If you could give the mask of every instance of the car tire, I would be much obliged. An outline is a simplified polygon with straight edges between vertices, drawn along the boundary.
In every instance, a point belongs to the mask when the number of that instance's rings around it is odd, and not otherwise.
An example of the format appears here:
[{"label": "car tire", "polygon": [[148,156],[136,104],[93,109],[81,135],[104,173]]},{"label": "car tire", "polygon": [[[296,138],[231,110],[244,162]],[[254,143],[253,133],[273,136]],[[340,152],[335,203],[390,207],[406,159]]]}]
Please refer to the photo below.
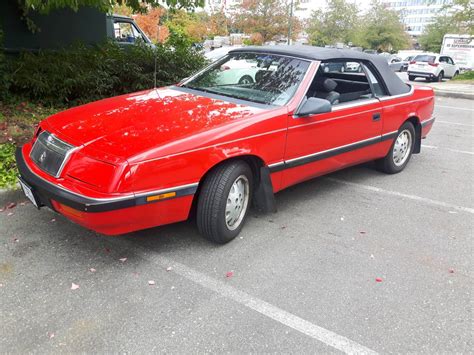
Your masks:
[{"label": "car tire", "polygon": [[397,133],[397,136],[394,140],[387,155],[383,158],[376,161],[376,166],[378,170],[388,174],[395,174],[401,172],[407,165],[411,157],[414,148],[416,136],[414,127],[411,122],[405,122],[400,128]]},{"label": "car tire", "polygon": [[253,175],[251,169],[245,162],[236,160],[221,165],[214,169],[205,179],[199,194],[197,206],[197,212],[196,217],[198,230],[202,236],[211,241],[219,244],[223,244],[228,242],[235,238],[240,232],[243,226],[252,200],[253,186]]},{"label": "car tire", "polygon": [[454,79],[458,74],[459,76],[459,71],[456,71],[452,77],[451,79]]},{"label": "car tire", "polygon": [[410,81],[415,81],[416,77],[411,75],[408,76],[409,80]]},{"label": "car tire", "polygon": [[249,75],[243,75],[239,80],[238,84],[240,85],[244,85],[253,84],[254,82],[253,78]]},{"label": "car tire", "polygon": [[444,72],[442,70],[435,79],[434,81],[438,82],[442,82],[444,76]]}]

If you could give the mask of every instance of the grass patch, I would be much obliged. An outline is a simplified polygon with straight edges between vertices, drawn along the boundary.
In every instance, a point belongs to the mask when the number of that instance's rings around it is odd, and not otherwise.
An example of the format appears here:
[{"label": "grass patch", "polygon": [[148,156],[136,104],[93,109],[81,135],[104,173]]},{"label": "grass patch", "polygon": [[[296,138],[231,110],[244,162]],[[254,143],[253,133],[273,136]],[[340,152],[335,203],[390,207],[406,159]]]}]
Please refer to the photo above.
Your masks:
[{"label": "grass patch", "polygon": [[458,75],[452,80],[456,81],[474,81],[474,70],[471,70]]},{"label": "grass patch", "polygon": [[57,108],[24,102],[6,103],[0,102],[0,189],[13,188],[16,186],[16,177],[18,173],[16,167],[14,155],[16,147],[21,145],[30,140],[38,123],[47,117],[59,111]]}]

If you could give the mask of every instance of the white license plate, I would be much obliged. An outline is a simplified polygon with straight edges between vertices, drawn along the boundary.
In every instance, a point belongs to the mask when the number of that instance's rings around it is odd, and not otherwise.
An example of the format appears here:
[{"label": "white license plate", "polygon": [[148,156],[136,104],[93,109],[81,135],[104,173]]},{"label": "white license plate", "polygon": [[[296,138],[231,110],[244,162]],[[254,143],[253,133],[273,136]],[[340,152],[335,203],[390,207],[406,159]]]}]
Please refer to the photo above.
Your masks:
[{"label": "white license plate", "polygon": [[19,180],[19,182],[21,186],[23,191],[27,198],[31,201],[34,206],[38,207],[38,204],[33,193],[31,188],[21,180]]}]

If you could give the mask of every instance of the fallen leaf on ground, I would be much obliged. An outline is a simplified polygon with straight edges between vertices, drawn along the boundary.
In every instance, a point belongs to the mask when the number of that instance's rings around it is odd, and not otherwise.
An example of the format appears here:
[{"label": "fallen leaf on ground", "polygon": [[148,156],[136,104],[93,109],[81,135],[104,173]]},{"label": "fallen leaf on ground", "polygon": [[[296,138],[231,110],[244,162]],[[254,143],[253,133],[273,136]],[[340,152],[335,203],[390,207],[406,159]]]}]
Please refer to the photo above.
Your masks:
[{"label": "fallen leaf on ground", "polygon": [[172,269],[172,267],[169,267],[165,270],[167,271],[171,271]]},{"label": "fallen leaf on ground", "polygon": [[122,263],[123,262],[127,261],[127,258],[121,258],[119,259]]},{"label": "fallen leaf on ground", "polygon": [[108,253],[110,252],[110,249],[109,248],[105,248],[105,252]]},{"label": "fallen leaf on ground", "polygon": [[55,223],[53,222],[56,222],[56,220],[57,219],[53,218],[52,217],[51,222]]},{"label": "fallen leaf on ground", "polygon": [[75,290],[80,288],[80,286],[74,283],[72,283],[71,288],[71,290]]},{"label": "fallen leaf on ground", "polygon": [[155,285],[155,281],[151,280],[147,282],[149,283],[147,284],[151,285]]},{"label": "fallen leaf on ground", "polygon": [[11,212],[6,215],[8,216],[12,216],[14,213]]},{"label": "fallen leaf on ground", "polygon": [[234,273],[232,272],[234,271],[230,271],[226,273],[226,278],[228,278],[232,277]]},{"label": "fallen leaf on ground", "polygon": [[362,234],[366,234],[366,231],[361,231],[358,233]]},{"label": "fallen leaf on ground", "polygon": [[9,202],[11,203],[8,203],[6,207],[7,209],[11,209],[15,207],[16,207],[17,204],[13,202]]},{"label": "fallen leaf on ground", "polygon": [[19,239],[15,238],[13,238],[14,243],[15,242],[19,242]]},{"label": "fallen leaf on ground", "polygon": [[94,268],[90,268],[89,271],[92,272],[96,272],[96,269]]},{"label": "fallen leaf on ground", "polygon": [[448,272],[450,273],[454,273],[454,269],[449,269]]},{"label": "fallen leaf on ground", "polygon": [[55,334],[53,333],[47,332],[47,335],[50,339],[54,338]]},{"label": "fallen leaf on ground", "polygon": [[377,277],[375,280],[377,282],[382,282],[383,281],[382,278]]}]

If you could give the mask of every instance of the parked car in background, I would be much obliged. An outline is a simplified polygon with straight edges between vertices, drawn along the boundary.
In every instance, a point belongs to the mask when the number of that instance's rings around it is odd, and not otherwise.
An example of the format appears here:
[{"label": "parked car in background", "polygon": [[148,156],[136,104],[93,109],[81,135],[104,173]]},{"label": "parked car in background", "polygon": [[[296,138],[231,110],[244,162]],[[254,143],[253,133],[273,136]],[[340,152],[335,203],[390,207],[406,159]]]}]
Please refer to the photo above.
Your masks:
[{"label": "parked car in background", "polygon": [[121,46],[125,46],[133,44],[142,43],[146,45],[152,47],[156,47],[135,22],[132,18],[122,15],[114,14],[107,16],[107,32],[112,39]]},{"label": "parked car in background", "polygon": [[395,55],[388,53],[381,53],[380,56],[384,57],[389,65],[389,66],[393,71],[398,72],[402,71],[402,69],[401,69],[403,65],[402,60],[401,58]]},{"label": "parked car in background", "polygon": [[443,78],[452,78],[459,74],[459,67],[454,62],[452,58],[448,56],[437,54],[426,53],[415,56],[408,66],[408,76],[410,81],[414,80],[418,77],[422,77],[429,81],[442,81]]},{"label": "parked car in background", "polygon": [[[434,95],[432,88],[412,86],[403,82],[390,68],[382,57],[347,50],[329,49],[306,46],[275,46],[271,47],[249,47],[233,50],[226,56],[177,85],[119,96],[79,106],[51,116],[40,123],[31,141],[16,150],[16,160],[20,175],[20,183],[26,195],[37,208],[46,206],[83,226],[104,234],[114,235],[186,220],[191,215],[195,215],[198,229],[203,236],[216,243],[227,243],[240,233],[251,205],[268,212],[275,210],[274,193],[300,182],[350,166],[374,160],[378,169],[389,174],[399,173],[406,167],[412,154],[420,152],[422,138],[426,137],[433,124]],[[325,72],[326,63],[339,63],[343,66],[348,62],[357,62],[363,69],[362,73]],[[243,74],[256,77],[253,84],[239,84],[233,76],[223,80],[227,66],[241,69]],[[256,68],[247,63],[257,63],[258,71],[254,74]]]},{"label": "parked car in background", "polygon": [[401,72],[402,71],[407,71],[409,63],[412,61],[415,56],[413,55],[414,56],[409,56],[405,58],[402,62]]},{"label": "parked car in background", "polygon": [[233,49],[239,48],[242,46],[223,46],[225,47],[216,48],[205,53],[204,54],[205,57],[212,62],[213,62],[223,57],[228,54],[229,51]]}]

